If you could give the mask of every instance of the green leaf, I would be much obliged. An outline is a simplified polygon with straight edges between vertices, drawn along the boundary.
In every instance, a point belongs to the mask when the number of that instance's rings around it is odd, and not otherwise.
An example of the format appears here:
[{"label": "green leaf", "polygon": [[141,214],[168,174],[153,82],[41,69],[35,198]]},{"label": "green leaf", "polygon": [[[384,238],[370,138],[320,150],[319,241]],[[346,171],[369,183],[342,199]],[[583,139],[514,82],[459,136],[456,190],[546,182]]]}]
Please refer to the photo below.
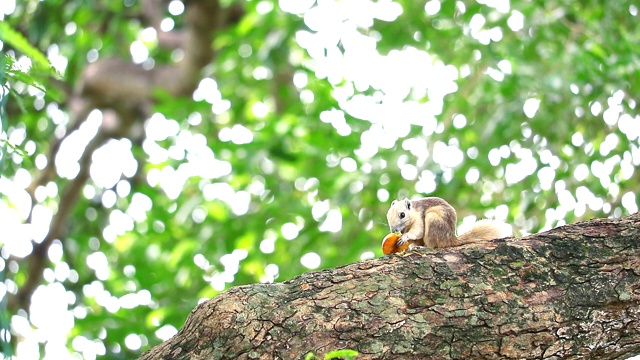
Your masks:
[{"label": "green leaf", "polygon": [[349,349],[341,349],[343,350],[338,350],[330,352],[325,355],[325,360],[329,360],[333,359],[344,358],[348,360],[354,359],[360,354],[357,351]]},{"label": "green leaf", "polygon": [[29,57],[33,62],[34,67],[42,69],[49,69],[51,73],[55,73],[49,61],[43,53],[28,42],[20,33],[16,31],[6,22],[0,22],[0,40],[11,45],[18,51]]}]

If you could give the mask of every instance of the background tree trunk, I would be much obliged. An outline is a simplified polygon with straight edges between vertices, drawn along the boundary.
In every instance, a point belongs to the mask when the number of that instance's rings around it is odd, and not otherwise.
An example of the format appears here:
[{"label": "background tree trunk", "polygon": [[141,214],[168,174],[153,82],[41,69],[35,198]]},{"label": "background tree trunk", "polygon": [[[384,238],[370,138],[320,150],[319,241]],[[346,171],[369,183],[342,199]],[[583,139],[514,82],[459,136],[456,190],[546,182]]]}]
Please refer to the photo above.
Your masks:
[{"label": "background tree trunk", "polygon": [[196,307],[178,334],[144,354],[140,359],[247,359],[300,358],[309,351],[324,353],[337,349],[352,348],[371,359],[478,358],[613,358],[640,353],[640,215],[636,214],[622,219],[598,219],[567,226],[519,239],[501,239],[482,244],[442,250],[425,249],[402,256],[390,256],[327,270],[307,273],[280,284],[259,284],[236,287]]}]

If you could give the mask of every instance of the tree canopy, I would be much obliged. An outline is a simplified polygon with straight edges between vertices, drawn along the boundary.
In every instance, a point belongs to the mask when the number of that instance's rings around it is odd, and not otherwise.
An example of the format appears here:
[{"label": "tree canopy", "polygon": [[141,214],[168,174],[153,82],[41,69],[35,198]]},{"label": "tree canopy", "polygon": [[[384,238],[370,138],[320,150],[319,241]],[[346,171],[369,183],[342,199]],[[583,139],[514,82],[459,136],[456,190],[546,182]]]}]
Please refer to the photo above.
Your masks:
[{"label": "tree canopy", "polygon": [[511,223],[518,234],[526,234],[593,217],[617,217],[637,211],[638,174],[634,170],[640,163],[640,117],[639,113],[640,65],[638,6],[635,1],[426,1],[300,1],[140,0],[106,1],[31,0],[0,2],[1,97],[0,170],[0,289],[3,351],[23,357],[70,358],[77,355],[129,359],[176,333],[190,311],[200,302],[236,285],[286,280],[311,269],[329,268],[381,256],[380,242],[388,230],[384,216],[392,198],[440,196],[456,207],[462,230],[477,218],[492,217]]}]

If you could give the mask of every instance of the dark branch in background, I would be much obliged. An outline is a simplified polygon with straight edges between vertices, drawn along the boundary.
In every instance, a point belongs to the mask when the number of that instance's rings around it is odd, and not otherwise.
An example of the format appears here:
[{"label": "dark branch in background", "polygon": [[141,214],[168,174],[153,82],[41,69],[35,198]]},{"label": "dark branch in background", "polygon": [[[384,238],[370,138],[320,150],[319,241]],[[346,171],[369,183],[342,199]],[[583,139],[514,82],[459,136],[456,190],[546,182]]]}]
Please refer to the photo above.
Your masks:
[{"label": "dark branch in background", "polygon": [[[240,19],[243,12],[238,6],[222,9],[217,1],[193,1],[187,2],[184,16],[186,25],[180,47],[184,52],[184,57],[180,62],[170,65],[162,65],[150,70],[146,70],[139,66],[120,59],[110,59],[97,62],[88,66],[83,76],[82,87],[83,93],[111,106],[116,106],[121,103],[140,102],[144,103],[153,101],[153,91],[157,89],[166,91],[171,95],[179,97],[191,95],[199,83],[202,69],[214,59],[212,44],[216,30],[234,23]],[[158,20],[159,14],[152,10],[145,11],[151,22],[159,26]],[[148,0],[145,9],[151,7],[156,1]],[[159,28],[155,28],[158,34],[162,32]]]},{"label": "dark branch in background", "polygon": [[[65,230],[82,189],[89,178],[89,169],[93,152],[111,138],[128,138],[140,142],[131,130],[146,119],[153,102],[153,91],[163,90],[176,97],[190,96],[199,83],[202,69],[215,58],[212,46],[216,30],[235,23],[244,15],[240,5],[222,9],[218,1],[186,1],[185,29],[163,34],[159,27],[166,8],[162,0],[145,0],[142,7],[143,15],[155,28],[161,41],[170,47],[180,47],[184,52],[184,59],[176,64],[159,66],[151,71],[124,60],[115,58],[101,60],[87,66],[79,79],[78,92],[72,96],[67,110],[73,120],[67,130],[66,137],[80,126],[93,109],[113,110],[117,115],[114,121],[109,122],[106,110],[102,128],[85,149],[80,162],[80,170],[78,176],[62,188],[57,212],[53,218],[46,238],[40,243],[34,243],[34,250],[28,258],[27,282],[20,287],[17,294],[9,298],[9,311],[14,312],[20,309],[28,310],[32,293],[42,279],[43,271],[48,264],[47,253],[50,245],[56,239],[60,239],[64,245]],[[28,190],[36,205],[34,193],[39,186],[44,186],[56,178],[55,159],[63,139],[51,138],[48,159],[48,165],[34,180]]]},{"label": "dark branch in background", "polygon": [[[80,160],[80,170],[77,176],[64,188],[58,204],[58,212],[53,216],[48,233],[44,240],[40,243],[34,243],[34,248],[32,253],[29,257],[29,265],[26,283],[21,286],[16,296],[9,298],[8,309],[28,309],[33,292],[41,281],[42,274],[47,264],[47,253],[50,246],[55,239],[60,239],[63,234],[63,228],[66,224],[75,204],[76,203],[84,185],[89,177],[89,169],[91,156],[96,149],[103,145],[107,138],[101,130],[90,142]],[[52,158],[50,162],[54,162]]]},{"label": "dark branch in background", "polygon": [[[107,140],[101,130],[89,143],[79,161],[80,165],[80,170],[78,174],[64,189],[58,205],[58,211],[52,218],[48,233],[42,242],[33,244],[34,248],[28,259],[28,273],[26,282],[19,289],[16,295],[8,298],[7,308],[12,312],[18,309],[28,309],[31,297],[41,280],[43,272],[47,264],[47,252],[54,240],[62,237],[62,229],[67,222],[73,206],[77,201],[80,192],[88,177],[91,156],[94,150],[100,147]],[[62,143],[67,137],[80,127],[93,108],[92,104],[73,96],[70,102],[72,118],[67,128],[64,136],[59,139],[54,136],[51,140],[47,157],[48,163],[26,190],[31,198],[32,204],[37,204],[35,193],[38,186],[45,186],[56,177],[55,159]],[[26,222],[32,222],[31,212]]]},{"label": "dark branch in background", "polygon": [[167,6],[168,1],[164,0],[141,0],[142,15],[142,20],[145,25],[152,27],[156,30],[159,45],[164,48],[173,49],[180,48],[184,44],[185,32],[180,30],[174,30],[167,32],[162,31],[160,26],[162,21],[166,16],[165,10]]},{"label": "dark branch in background", "polygon": [[[63,141],[71,134],[78,129],[85,120],[93,108],[91,105],[74,96],[70,102],[71,107],[72,119],[68,125],[63,137],[59,139],[55,138],[52,138],[47,156],[48,162],[46,166],[38,175],[35,181],[29,186],[27,190],[32,199],[32,203],[36,204],[35,191],[38,186],[43,186],[50,182],[56,175],[55,162],[55,158]],[[31,213],[26,221],[31,222]]]},{"label": "dark branch in background", "polygon": [[[70,183],[65,186],[59,201],[57,213],[53,216],[48,233],[42,242],[34,244],[34,249],[29,258],[27,281],[21,286],[17,296],[9,298],[8,309],[27,309],[32,295],[41,280],[42,274],[47,264],[47,252],[54,240],[59,239],[64,244],[64,229],[67,224],[84,186],[89,178],[89,171],[93,153],[105,143],[108,139],[122,137],[122,134],[127,134],[134,123],[133,119],[139,114],[134,111],[126,112],[121,110],[118,116],[109,112],[104,115],[105,122],[111,117],[117,117],[116,121],[119,125],[115,130],[102,126],[96,135],[88,144],[79,160],[80,170],[78,174]],[[50,161],[38,179],[39,184],[43,185],[52,180],[55,175],[55,158],[62,139],[55,142],[52,153],[54,157]],[[94,108],[92,104],[85,104],[76,108],[77,114],[82,115],[82,121],[77,120],[70,124],[70,129],[76,129],[85,120],[89,110]],[[32,185],[29,190],[35,204],[35,189]],[[70,131],[63,139],[71,133]]]}]

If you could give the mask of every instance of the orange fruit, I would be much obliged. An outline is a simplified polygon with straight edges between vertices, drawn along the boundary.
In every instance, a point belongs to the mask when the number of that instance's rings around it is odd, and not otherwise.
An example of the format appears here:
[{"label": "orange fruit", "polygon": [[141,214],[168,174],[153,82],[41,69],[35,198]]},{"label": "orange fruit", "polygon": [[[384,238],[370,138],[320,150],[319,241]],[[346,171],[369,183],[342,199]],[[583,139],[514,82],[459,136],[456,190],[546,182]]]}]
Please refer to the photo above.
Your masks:
[{"label": "orange fruit", "polygon": [[408,248],[408,242],[401,246],[397,246],[397,242],[402,235],[398,233],[390,233],[383,239],[382,244],[382,249],[384,254],[387,255],[400,252],[405,252]]}]

